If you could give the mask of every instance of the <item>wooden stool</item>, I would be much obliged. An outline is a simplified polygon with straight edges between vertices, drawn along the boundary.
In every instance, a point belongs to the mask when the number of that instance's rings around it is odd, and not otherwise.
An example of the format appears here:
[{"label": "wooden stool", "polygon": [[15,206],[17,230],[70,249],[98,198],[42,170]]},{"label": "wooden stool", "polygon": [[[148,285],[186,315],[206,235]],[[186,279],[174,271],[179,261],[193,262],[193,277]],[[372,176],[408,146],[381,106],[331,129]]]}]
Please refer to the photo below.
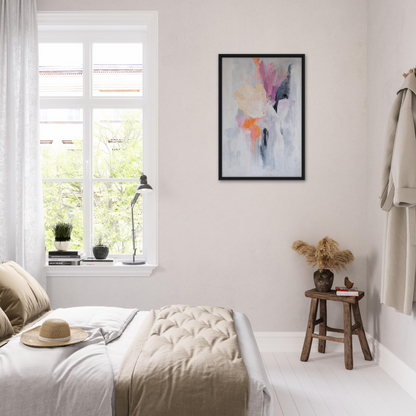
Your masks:
[{"label": "wooden stool", "polygon": [[[305,292],[305,296],[311,298],[311,304],[306,334],[300,361],[308,361],[310,353],[313,337],[319,339],[318,352],[325,353],[326,341],[332,341],[344,343],[344,351],[345,367],[349,370],[353,369],[353,358],[352,335],[358,335],[361,347],[365,360],[372,361],[372,356],[368,344],[363,326],[358,301],[364,297],[364,292],[360,291],[358,297],[344,296],[337,296],[335,291],[325,292],[318,292],[315,288]],[[327,325],[327,311],[326,304],[327,300],[343,302],[344,318],[344,329],[332,328]],[[327,336],[327,331],[330,331],[344,334],[344,338]],[[318,307],[318,299],[320,307],[320,319],[316,319]],[[319,335],[314,333],[314,328],[319,323]],[[351,318],[351,306],[352,308],[355,322],[352,326]]]}]

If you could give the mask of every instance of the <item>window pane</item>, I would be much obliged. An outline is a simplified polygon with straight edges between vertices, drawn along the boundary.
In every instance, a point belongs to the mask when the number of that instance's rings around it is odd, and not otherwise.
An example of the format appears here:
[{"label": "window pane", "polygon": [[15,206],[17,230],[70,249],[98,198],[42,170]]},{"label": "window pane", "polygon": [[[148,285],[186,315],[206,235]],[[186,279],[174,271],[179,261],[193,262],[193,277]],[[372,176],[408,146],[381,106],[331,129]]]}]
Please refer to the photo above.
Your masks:
[{"label": "window pane", "polygon": [[[115,254],[132,253],[133,249],[131,225],[131,215],[130,204],[134,196],[138,183],[104,182],[94,183],[94,237],[95,243],[98,236],[101,235],[103,239],[103,244],[110,244],[110,252]],[[142,197],[140,196],[134,208],[136,245],[138,255],[143,252],[142,207]]]},{"label": "window pane", "polygon": [[116,44],[93,44],[93,96],[143,96],[143,73],[142,44]]},{"label": "window pane", "polygon": [[71,248],[76,249],[82,249],[83,243],[83,214],[82,191],[82,183],[70,182],[43,182],[43,189],[44,211],[45,233],[45,242],[47,250],[55,250],[54,243],[54,235],[51,227],[58,222],[69,222],[73,224],[73,229],[71,239],[72,243]]},{"label": "window pane", "polygon": [[83,96],[83,44],[39,44],[39,70],[40,96]]},{"label": "window pane", "polygon": [[136,178],[140,177],[142,170],[143,151],[142,136],[142,109],[117,110],[101,109],[96,109],[93,114],[94,120],[93,138],[94,154],[94,177],[99,178]]},{"label": "window pane", "polygon": [[82,148],[83,126],[83,114],[81,109],[42,109],[40,112],[40,135],[42,164],[42,178],[82,178],[83,172]]}]

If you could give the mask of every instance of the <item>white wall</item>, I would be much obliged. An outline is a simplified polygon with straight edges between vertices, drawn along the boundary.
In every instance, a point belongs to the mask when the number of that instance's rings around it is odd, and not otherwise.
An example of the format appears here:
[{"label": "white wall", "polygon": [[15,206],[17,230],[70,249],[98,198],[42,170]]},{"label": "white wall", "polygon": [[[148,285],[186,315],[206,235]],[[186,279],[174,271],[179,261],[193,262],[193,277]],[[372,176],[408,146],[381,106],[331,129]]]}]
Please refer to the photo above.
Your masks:
[{"label": "white wall", "polygon": [[[356,261],[348,270],[348,276],[361,288],[366,289],[366,265],[365,226],[368,219],[366,213],[366,174],[367,2],[360,0],[277,0],[216,0],[206,1],[184,0],[37,0],[39,11],[76,10],[158,10],[160,34],[159,191],[159,267],[150,278],[49,278],[48,289],[54,307],[87,304],[135,306],[145,310],[172,303],[187,303],[223,305],[247,313],[256,331],[300,331],[305,329],[309,304],[303,292],[313,286],[311,269],[290,248],[293,241],[301,238],[313,244],[327,234],[355,253]],[[306,181],[218,181],[218,53],[306,53]],[[341,325],[340,305],[330,305],[330,326]],[[334,283],[341,284],[346,273],[341,273]]]},{"label": "white wall", "polygon": [[383,237],[386,215],[379,207],[379,195],[381,191],[381,165],[388,115],[395,96],[403,81],[402,74],[416,64],[415,20],[416,12],[416,3],[412,0],[370,0],[368,13],[368,200],[368,317],[367,330],[386,347],[416,371],[416,303],[413,309],[413,316],[407,316],[379,303],[381,280],[381,262]]}]

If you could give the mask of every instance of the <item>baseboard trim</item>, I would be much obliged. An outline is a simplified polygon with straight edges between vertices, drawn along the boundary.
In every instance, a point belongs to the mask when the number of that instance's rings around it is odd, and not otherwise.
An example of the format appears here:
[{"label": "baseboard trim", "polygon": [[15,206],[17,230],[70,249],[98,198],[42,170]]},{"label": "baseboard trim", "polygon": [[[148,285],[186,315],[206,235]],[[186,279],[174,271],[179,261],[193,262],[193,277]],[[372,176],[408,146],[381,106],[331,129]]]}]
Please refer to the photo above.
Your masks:
[{"label": "baseboard trim", "polygon": [[[367,337],[375,362],[394,380],[416,401],[416,372],[368,333]],[[254,334],[258,345],[261,352],[294,352],[301,353],[305,336],[305,332],[255,332]],[[342,352],[344,345],[341,343],[327,342],[327,352]],[[353,347],[354,351],[359,351],[360,347],[358,337],[353,336]],[[317,346],[317,341],[314,341],[313,346]],[[333,334],[336,336],[340,334]]]},{"label": "baseboard trim", "polygon": [[416,371],[415,371],[379,342],[367,333],[367,337],[375,362],[413,398],[416,400]]}]

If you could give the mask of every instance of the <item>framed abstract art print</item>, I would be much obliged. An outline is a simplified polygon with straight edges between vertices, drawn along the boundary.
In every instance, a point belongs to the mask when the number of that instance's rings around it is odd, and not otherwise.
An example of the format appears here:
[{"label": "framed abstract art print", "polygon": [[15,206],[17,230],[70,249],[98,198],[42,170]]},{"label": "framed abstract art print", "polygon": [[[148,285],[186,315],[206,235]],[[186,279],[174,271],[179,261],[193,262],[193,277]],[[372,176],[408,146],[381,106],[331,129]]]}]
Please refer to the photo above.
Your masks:
[{"label": "framed abstract art print", "polygon": [[251,55],[221,54],[219,58],[219,180],[305,180],[305,54],[283,54]]}]

